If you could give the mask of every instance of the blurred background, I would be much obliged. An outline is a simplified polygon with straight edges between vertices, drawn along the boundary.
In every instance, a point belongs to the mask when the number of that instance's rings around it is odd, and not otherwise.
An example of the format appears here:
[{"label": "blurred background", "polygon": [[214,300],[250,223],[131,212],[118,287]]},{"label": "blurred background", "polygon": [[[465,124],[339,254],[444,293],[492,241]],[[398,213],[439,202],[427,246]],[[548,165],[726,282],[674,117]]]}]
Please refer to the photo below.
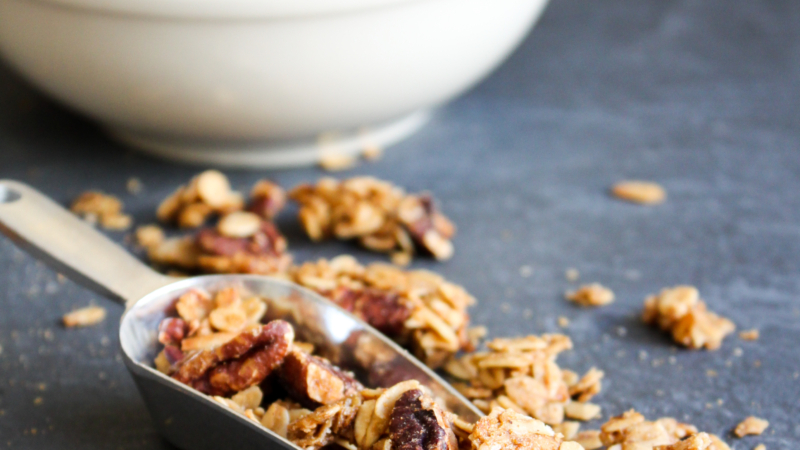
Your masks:
[{"label": "blurred background", "polygon": [[[78,19],[74,28],[62,29],[58,17],[41,18],[17,4],[39,4],[31,0],[0,0],[0,45],[25,35],[37,44],[6,46],[0,68],[0,177],[25,181],[65,204],[89,188],[120,196],[137,224],[153,223],[156,204],[204,167],[223,167],[235,188],[244,190],[264,176],[288,188],[329,174],[313,164],[328,155],[357,156],[366,144],[386,147],[381,160],[359,164],[334,176],[374,175],[413,191],[431,190],[459,229],[454,259],[443,263],[419,257],[412,266],[431,269],[466,287],[479,300],[471,319],[496,335],[559,332],[556,317],[568,316],[575,349],[561,359],[580,373],[595,365],[607,372],[599,402],[606,417],[633,407],[651,417],[670,415],[725,437],[735,450],[751,449],[757,441],[730,440],[730,428],[747,414],[769,418],[770,430],[758,440],[771,449],[791,448],[800,438],[796,397],[800,332],[800,109],[800,3],[789,0],[675,0],[553,0],[546,6],[535,1],[503,1],[511,16],[493,10],[495,2],[472,0],[470,12],[417,21],[414,30],[389,20],[381,29],[410,33],[390,39],[395,54],[380,53],[382,42],[361,27],[346,36],[347,44],[370,43],[352,59],[377,71],[403,70],[388,83],[353,84],[344,70],[322,83],[289,72],[278,92],[246,84],[256,95],[219,91],[208,94],[218,108],[248,105],[229,116],[187,97],[205,91],[200,81],[183,89],[173,80],[150,98],[135,89],[159,85],[158,70],[128,66],[143,76],[141,85],[103,70],[125,68],[125,54],[105,55],[111,65],[62,58],[79,54],[65,43],[103,46],[97,36],[123,29],[113,23],[92,28]],[[53,273],[4,239],[0,240],[0,422],[0,448],[171,448],[157,436],[144,406],[117,355],[117,323],[123,309],[69,282],[61,284]],[[677,352],[669,340],[643,325],[639,317],[644,296],[676,283],[697,285],[711,309],[723,312],[742,329],[760,328],[761,340],[754,342],[728,342],[717,353]],[[298,261],[350,252],[365,261],[383,259],[344,242],[310,243],[291,212],[277,221]],[[598,281],[613,288],[619,300],[607,308],[584,312],[562,300],[566,268],[578,268],[582,281]],[[670,193],[666,204],[645,209],[610,199],[606,191],[613,182],[631,178],[657,181]],[[141,62],[161,40],[178,39],[173,47],[202,57],[202,52],[181,46],[182,37],[199,31],[137,29],[148,36],[143,47],[129,43],[138,26],[118,42]],[[90,301],[108,306],[110,318],[96,328],[65,330],[58,323],[63,314]],[[314,47],[270,19],[287,37],[272,50],[288,61],[298,61],[292,46]],[[331,11],[313,16],[308,28],[318,30],[322,22],[350,14]],[[217,66],[193,75],[210,83],[224,79]],[[405,8],[395,3],[353,15],[388,14]],[[271,2],[261,16],[299,14]],[[211,2],[200,3],[192,15],[218,13]],[[125,189],[132,176],[144,187],[136,196]],[[202,162],[191,165],[169,162],[152,154]],[[457,2],[426,0],[417,3],[458,8]],[[125,246],[131,243],[125,232],[111,232],[111,237]],[[166,99],[168,108],[150,114],[146,107]],[[200,42],[219,53],[228,46],[214,47],[214,33]],[[318,60],[338,69],[337,60],[326,53]],[[81,29],[101,34],[63,39]],[[265,68],[244,58],[237,67]],[[341,93],[359,96],[341,106]],[[85,73],[106,73],[93,83]],[[238,154],[237,158],[214,157],[222,152]],[[51,26],[30,29],[40,19]],[[435,51],[414,59],[426,46]],[[460,55],[443,60],[439,51]],[[131,141],[152,155],[131,149]],[[251,28],[234,36],[256,35]]]}]

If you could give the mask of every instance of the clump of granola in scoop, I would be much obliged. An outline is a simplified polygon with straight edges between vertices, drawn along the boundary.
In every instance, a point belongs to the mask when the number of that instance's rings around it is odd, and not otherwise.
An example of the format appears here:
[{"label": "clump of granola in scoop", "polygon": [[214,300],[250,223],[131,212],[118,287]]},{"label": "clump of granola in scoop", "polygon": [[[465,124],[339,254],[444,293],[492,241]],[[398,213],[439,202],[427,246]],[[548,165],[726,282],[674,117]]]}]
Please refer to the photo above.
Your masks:
[{"label": "clump of granola in scoop", "polygon": [[383,333],[410,349],[430,367],[437,368],[458,351],[473,349],[466,329],[470,319],[466,309],[476,301],[462,287],[447,281],[440,276],[426,271],[407,271],[388,264],[377,263],[362,267],[352,256],[343,255],[330,260],[321,259],[316,262],[307,262],[293,269],[290,275],[293,281],[317,292],[358,316]]},{"label": "clump of granola in scoop", "polygon": [[344,240],[355,239],[364,247],[374,251],[392,253],[397,261],[407,263],[417,247],[425,250],[441,261],[448,259],[453,255],[453,246],[450,240],[455,233],[455,226],[440,212],[429,194],[408,194],[402,189],[388,182],[369,177],[356,177],[341,181],[331,178],[322,178],[315,184],[303,184],[291,190],[288,197],[300,204],[299,218],[308,236],[316,242],[333,237]]}]

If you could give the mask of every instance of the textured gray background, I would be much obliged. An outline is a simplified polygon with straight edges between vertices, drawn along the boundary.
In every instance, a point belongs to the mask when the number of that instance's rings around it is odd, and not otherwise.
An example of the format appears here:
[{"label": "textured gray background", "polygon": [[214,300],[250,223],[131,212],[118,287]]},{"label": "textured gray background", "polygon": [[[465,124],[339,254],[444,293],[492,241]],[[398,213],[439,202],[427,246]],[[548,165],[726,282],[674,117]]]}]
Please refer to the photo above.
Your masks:
[{"label": "textured gray background", "polygon": [[[738,450],[750,449],[762,441],[770,450],[795,448],[800,439],[800,351],[800,131],[797,90],[800,78],[800,1],[738,1],[555,0],[534,32],[502,68],[472,92],[439,112],[433,123],[374,163],[360,166],[344,175],[373,174],[416,190],[432,190],[459,227],[456,258],[440,265],[420,259],[415,266],[432,268],[467,287],[480,301],[472,317],[495,335],[554,332],[558,315],[572,319],[568,330],[577,347],[559,359],[562,366],[583,371],[594,364],[607,372],[603,393],[597,398],[607,416],[634,406],[649,416],[672,415],[724,436]],[[54,274],[0,238],[0,448],[87,448],[110,449],[169,448],[155,433],[146,410],[117,355],[117,321],[123,309],[69,282],[59,283]],[[98,128],[35,93],[6,68],[0,67],[0,176],[25,180],[65,203],[89,187],[121,195],[140,224],[152,220],[156,202],[198,169],[168,164],[132,153],[107,139]],[[676,283],[696,284],[712,309],[731,317],[741,329],[760,328],[762,340],[750,343],[731,336],[717,353],[675,349],[668,338],[640,323],[638,317],[645,295]],[[651,209],[611,200],[605,192],[613,181],[631,177],[657,180],[670,191],[668,203]],[[583,311],[560,298],[570,286],[563,274],[568,267],[580,269],[581,281],[599,281],[614,289],[619,300],[606,308]],[[368,255],[344,244],[310,245],[288,213],[281,222],[298,260],[349,252],[368,259]],[[110,317],[96,328],[66,331],[58,323],[62,313],[91,302],[109,306]],[[230,172],[236,186],[245,187],[265,174],[287,186],[316,179],[323,173],[311,169],[276,173]],[[728,431],[749,413],[768,418],[772,425],[762,437],[733,440]],[[125,193],[125,180],[139,176],[146,188],[139,197]],[[529,277],[520,276],[521,265],[533,269]]]}]

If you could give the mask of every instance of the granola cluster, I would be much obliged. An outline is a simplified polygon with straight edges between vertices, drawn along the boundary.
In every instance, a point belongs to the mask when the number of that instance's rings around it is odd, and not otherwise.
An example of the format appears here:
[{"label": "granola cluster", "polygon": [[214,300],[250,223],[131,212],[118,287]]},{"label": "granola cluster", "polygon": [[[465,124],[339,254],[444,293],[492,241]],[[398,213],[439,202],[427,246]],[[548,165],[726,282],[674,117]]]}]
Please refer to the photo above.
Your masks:
[{"label": "granola cluster", "polygon": [[564,440],[562,435],[540,421],[499,407],[473,425],[440,407],[428,389],[415,380],[404,380],[387,388],[366,389],[352,375],[312,352],[312,347],[296,341],[293,327],[280,319],[261,324],[267,304],[258,297],[244,299],[235,288],[220,290],[213,296],[197,290],[189,290],[174,303],[174,314],[162,320],[158,332],[158,340],[165,346],[154,362],[158,370],[199,391],[305,449],[319,449],[333,444],[349,450],[456,450],[469,448],[476,450],[580,450],[578,444]]},{"label": "granola cluster", "polygon": [[287,241],[272,221],[285,204],[286,197],[282,188],[267,180],[262,180],[253,185],[247,205],[240,193],[232,191],[226,176],[216,171],[206,171],[193,178],[188,185],[182,186],[159,206],[157,214],[160,221],[186,228],[196,228],[202,226],[213,216],[220,216],[215,226],[202,228],[191,235],[166,238],[162,230],[154,225],[140,227],[135,234],[141,246],[147,249],[150,261],[158,265],[190,271],[221,273],[280,274],[286,272],[291,264],[291,256],[287,253]]},{"label": "granola cluster", "polygon": [[461,381],[453,385],[479,408],[487,413],[499,406],[533,417],[549,425],[564,425],[567,437],[577,432],[577,423],[565,422],[565,417],[580,420],[590,420],[600,416],[600,406],[587,402],[600,392],[603,372],[592,367],[582,378],[572,371],[559,368],[556,362],[557,355],[563,351],[572,348],[572,343],[568,336],[557,334],[546,334],[541,336],[530,336],[519,338],[496,338],[487,343],[488,350],[464,355],[448,361],[444,368],[449,375]]},{"label": "granola cluster", "polygon": [[74,200],[70,208],[72,212],[78,215],[88,222],[94,224],[99,223],[103,228],[113,230],[123,230],[127,229],[131,226],[133,221],[131,217],[123,212],[124,204],[119,198],[96,191],[87,191]]},{"label": "granola cluster", "polygon": [[291,273],[292,280],[317,292],[358,316],[377,329],[410,349],[430,367],[437,368],[458,351],[473,349],[466,329],[470,320],[466,309],[476,301],[462,287],[444,280],[441,276],[423,270],[407,271],[388,264],[375,263],[367,266],[360,265],[352,256],[343,255],[330,260],[321,259],[316,262],[307,262],[293,269]]},{"label": "granola cluster", "polygon": [[707,310],[706,304],[700,298],[698,290],[691,286],[678,286],[671,288],[664,289],[657,295],[651,295],[646,299],[644,304],[643,319],[645,323],[658,326],[663,330],[670,332],[675,342],[693,349],[705,348],[711,350],[719,349],[724,338],[735,330],[735,325],[730,320],[719,316]]},{"label": "granola cluster", "polygon": [[698,432],[697,428],[689,424],[679,422],[675,419],[670,417],[661,418],[655,421],[646,421],[643,415],[633,410],[629,410],[621,415],[613,417],[603,424],[599,431],[593,430],[580,433],[574,438],[587,450],[605,448],[609,450],[624,450],[628,449],[645,450],[730,450],[727,444],[713,434]]},{"label": "granola cluster", "polygon": [[331,178],[323,178],[315,184],[303,184],[290,191],[289,197],[300,204],[299,219],[309,237],[316,242],[333,237],[340,239],[357,239],[361,245],[368,249],[381,252],[392,253],[395,261],[407,264],[415,250],[415,245],[431,253],[438,260],[447,260],[453,255],[453,246],[450,240],[455,233],[455,226],[438,210],[429,194],[406,194],[402,189],[387,182],[370,177],[356,177],[341,181]]}]

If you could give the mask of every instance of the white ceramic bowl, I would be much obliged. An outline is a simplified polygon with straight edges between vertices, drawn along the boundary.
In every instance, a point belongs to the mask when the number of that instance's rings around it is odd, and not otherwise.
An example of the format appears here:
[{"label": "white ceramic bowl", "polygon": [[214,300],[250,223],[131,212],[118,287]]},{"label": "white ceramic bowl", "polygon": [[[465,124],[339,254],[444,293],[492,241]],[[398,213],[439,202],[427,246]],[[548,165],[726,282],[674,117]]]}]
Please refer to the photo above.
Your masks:
[{"label": "white ceramic bowl", "polygon": [[115,136],[142,149],[178,159],[227,165],[287,166],[314,162],[319,155],[318,135],[325,134],[340,153],[355,152],[367,144],[386,145],[408,135],[425,122],[428,110],[457,96],[489,73],[516,47],[539,16],[548,0],[0,0],[0,50],[9,63],[40,89],[105,125]]}]

